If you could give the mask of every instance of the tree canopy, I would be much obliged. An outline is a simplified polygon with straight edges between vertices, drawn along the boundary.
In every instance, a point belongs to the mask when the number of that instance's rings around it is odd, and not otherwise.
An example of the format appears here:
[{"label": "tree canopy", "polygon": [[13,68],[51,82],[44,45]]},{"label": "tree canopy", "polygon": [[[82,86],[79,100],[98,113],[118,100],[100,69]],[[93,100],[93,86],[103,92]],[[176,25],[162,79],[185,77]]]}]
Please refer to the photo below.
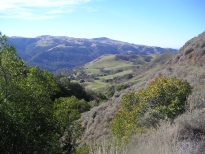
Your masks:
[{"label": "tree canopy", "polygon": [[[61,90],[54,78],[52,74],[44,70],[42,70],[37,67],[29,67],[20,59],[16,53],[15,47],[7,44],[7,38],[0,31],[0,119],[0,153],[61,153],[65,151],[70,154],[75,148],[75,140],[80,134],[80,125],[74,121],[79,118],[80,113],[89,109],[87,102],[83,100],[78,100],[74,95],[70,98],[57,98],[53,97]],[[78,130],[79,133],[74,132]]]}]

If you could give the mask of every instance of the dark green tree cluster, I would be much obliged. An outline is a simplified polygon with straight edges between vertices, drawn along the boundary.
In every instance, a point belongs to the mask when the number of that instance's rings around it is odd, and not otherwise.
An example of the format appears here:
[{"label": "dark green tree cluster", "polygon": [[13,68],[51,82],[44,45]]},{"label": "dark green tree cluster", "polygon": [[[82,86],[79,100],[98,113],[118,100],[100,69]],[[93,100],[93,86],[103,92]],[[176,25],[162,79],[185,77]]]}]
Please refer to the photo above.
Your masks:
[{"label": "dark green tree cluster", "polygon": [[78,98],[79,99],[86,99],[84,100],[89,101],[91,99],[89,95],[88,95],[84,89],[79,83],[75,82],[70,82],[70,79],[69,78],[65,76],[61,76],[59,77],[55,76],[55,78],[57,82],[58,86],[60,90],[58,93],[56,93],[54,97],[56,98],[57,96],[57,98],[62,97],[69,97],[74,96]]},{"label": "dark green tree cluster", "polygon": [[89,110],[89,106],[86,101],[77,99],[75,96],[62,98],[61,96],[57,97],[56,96],[62,88],[55,81],[52,74],[36,67],[28,67],[17,55],[14,47],[7,44],[7,39],[0,31],[0,153],[22,153],[26,154],[37,153],[72,153],[75,149],[75,142],[80,134],[80,125],[75,120],[79,118],[81,112]]}]

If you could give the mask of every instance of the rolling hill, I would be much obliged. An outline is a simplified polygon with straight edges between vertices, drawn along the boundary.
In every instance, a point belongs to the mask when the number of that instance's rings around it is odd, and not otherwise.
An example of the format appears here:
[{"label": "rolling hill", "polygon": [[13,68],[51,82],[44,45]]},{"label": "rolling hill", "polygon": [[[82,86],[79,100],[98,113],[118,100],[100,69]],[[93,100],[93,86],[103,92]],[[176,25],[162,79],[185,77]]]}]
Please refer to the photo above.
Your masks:
[{"label": "rolling hill", "polygon": [[[121,84],[127,82],[131,82],[131,80],[128,80],[127,75],[131,75],[130,79],[132,78],[133,70],[137,68],[138,68],[152,59],[154,57],[149,56],[135,55],[128,56],[116,55],[103,55],[95,60],[84,65],[83,70],[85,74],[89,77],[94,77],[94,80],[86,80],[85,76],[84,78],[85,82],[85,88],[98,90],[106,87],[112,84],[116,84],[120,82]],[[131,61],[131,59],[125,59],[132,56],[132,60],[136,60],[135,61]],[[126,79],[123,83],[123,78],[127,78]]]},{"label": "rolling hill", "polygon": [[162,64],[163,64],[175,54],[171,52],[166,52],[162,54],[137,55],[109,55],[111,54],[104,55],[86,64],[82,67],[73,69],[65,69],[60,72],[62,74],[66,76],[69,76],[71,80],[75,80],[82,83],[81,84],[87,89],[89,89],[97,91],[105,92],[107,87],[123,84],[128,86],[138,82],[149,74],[146,74],[146,70],[147,70],[151,71],[151,67],[153,72],[156,68],[160,68]]},{"label": "rolling hill", "polygon": [[55,72],[62,69],[67,68],[72,68],[82,66],[87,63],[92,61],[101,56],[105,54],[122,54],[126,55],[131,54],[139,54],[144,55],[149,54],[164,53],[165,51],[176,52],[176,49],[155,47],[148,47],[150,46],[132,44],[111,39],[103,37],[101,38],[86,39],[78,38],[74,38],[62,36],[53,36],[43,35],[45,36],[34,37],[36,38],[12,37],[8,37],[8,43],[15,46],[18,54],[23,60],[27,62],[27,64],[32,65],[38,66],[43,69],[45,69],[51,72]]}]

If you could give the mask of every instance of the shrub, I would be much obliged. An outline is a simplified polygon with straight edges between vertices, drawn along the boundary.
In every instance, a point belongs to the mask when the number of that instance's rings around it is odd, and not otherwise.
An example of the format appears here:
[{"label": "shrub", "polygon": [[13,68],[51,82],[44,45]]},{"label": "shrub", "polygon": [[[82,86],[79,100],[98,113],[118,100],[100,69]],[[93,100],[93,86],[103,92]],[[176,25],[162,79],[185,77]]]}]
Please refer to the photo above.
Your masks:
[{"label": "shrub", "polygon": [[128,87],[130,86],[127,84],[118,84],[120,85],[116,85],[115,90],[116,91],[120,91],[127,88]]},{"label": "shrub", "polygon": [[196,90],[195,88],[191,95],[189,95],[189,97],[187,99],[187,110],[191,112],[195,110],[196,109],[201,109],[205,108],[205,100],[204,95],[205,97],[205,91],[204,86],[198,86],[198,87]]},{"label": "shrub", "polygon": [[111,127],[112,132],[119,140],[123,144],[125,144],[133,133],[139,133],[145,131],[145,127],[156,126],[161,119],[173,119],[180,114],[184,112],[185,108],[185,104],[187,97],[191,92],[191,88],[188,82],[176,78],[172,78],[158,77],[148,85],[147,89],[143,89],[137,93],[132,92],[123,96],[120,108],[112,122]]},{"label": "shrub", "polygon": [[79,148],[75,151],[75,154],[89,154],[89,147],[88,146],[84,146]]}]

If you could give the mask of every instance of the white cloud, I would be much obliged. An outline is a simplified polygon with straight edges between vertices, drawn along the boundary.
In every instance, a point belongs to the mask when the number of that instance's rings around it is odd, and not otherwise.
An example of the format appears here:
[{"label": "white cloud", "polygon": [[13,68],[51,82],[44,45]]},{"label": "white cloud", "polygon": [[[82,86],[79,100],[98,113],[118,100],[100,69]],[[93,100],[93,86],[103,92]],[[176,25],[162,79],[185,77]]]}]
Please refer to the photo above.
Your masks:
[{"label": "white cloud", "polygon": [[63,13],[72,12],[76,9],[74,9],[76,6],[90,2],[92,0],[0,0],[0,18],[19,18],[32,20],[36,20],[53,18],[58,14]]}]

